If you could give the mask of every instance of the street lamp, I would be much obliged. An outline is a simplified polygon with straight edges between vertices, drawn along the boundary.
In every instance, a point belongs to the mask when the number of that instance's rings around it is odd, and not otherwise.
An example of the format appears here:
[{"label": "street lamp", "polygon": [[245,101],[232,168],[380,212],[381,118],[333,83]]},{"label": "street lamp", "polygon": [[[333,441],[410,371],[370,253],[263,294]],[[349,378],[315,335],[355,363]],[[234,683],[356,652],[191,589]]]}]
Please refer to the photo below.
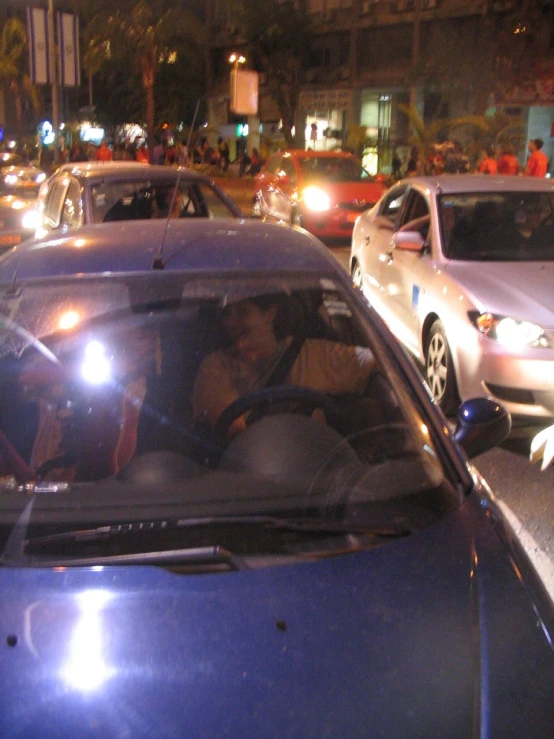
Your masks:
[{"label": "street lamp", "polygon": [[236,53],[232,53],[229,57],[228,62],[234,65],[234,69],[237,70],[240,64],[242,64],[246,63],[246,58],[242,55],[240,55]]}]

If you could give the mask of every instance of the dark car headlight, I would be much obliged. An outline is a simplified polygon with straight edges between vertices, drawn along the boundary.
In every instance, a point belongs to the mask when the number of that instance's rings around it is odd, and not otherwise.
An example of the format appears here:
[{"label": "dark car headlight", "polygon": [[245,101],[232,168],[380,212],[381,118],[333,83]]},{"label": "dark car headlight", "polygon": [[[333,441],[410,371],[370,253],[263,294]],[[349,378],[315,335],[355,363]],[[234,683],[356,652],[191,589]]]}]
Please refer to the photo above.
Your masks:
[{"label": "dark car headlight", "polygon": [[534,323],[505,316],[484,312],[470,311],[468,315],[473,325],[484,335],[497,341],[501,344],[511,348],[526,347],[546,348],[553,346],[552,337],[548,335],[542,327]]}]

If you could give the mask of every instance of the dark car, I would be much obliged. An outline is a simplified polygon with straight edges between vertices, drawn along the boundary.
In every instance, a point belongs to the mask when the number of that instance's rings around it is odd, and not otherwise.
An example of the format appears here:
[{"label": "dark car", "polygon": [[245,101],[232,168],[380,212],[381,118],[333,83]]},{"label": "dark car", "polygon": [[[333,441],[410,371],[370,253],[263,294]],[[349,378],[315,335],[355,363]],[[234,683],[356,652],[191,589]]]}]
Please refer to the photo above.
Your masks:
[{"label": "dark car", "polygon": [[0,195],[11,194],[16,194],[21,197],[36,198],[41,185],[46,179],[46,173],[30,163],[21,156],[12,152],[0,152]]},{"label": "dark car", "polygon": [[264,737],[554,737],[554,609],[550,598],[492,494],[467,457],[481,453],[506,437],[511,421],[500,405],[484,398],[464,403],[453,434],[412,362],[327,249],[307,232],[260,220],[200,219],[102,224],[16,247],[0,259],[0,553],[0,628],[3,635],[1,732],[3,736]]},{"label": "dark car", "polygon": [[26,239],[33,238],[40,220],[36,200],[32,200],[13,195],[0,196],[0,255],[10,248],[19,244]]},{"label": "dark car", "polygon": [[145,220],[156,218],[179,217],[183,218],[196,217],[243,217],[242,211],[227,194],[209,178],[183,168],[176,168],[132,162],[87,162],[62,165],[42,187],[39,194],[39,206],[41,213],[41,225],[37,232],[39,237],[57,229],[64,231],[85,225],[112,221]]},{"label": "dark car", "polygon": [[256,208],[262,217],[301,226],[321,238],[350,238],[355,220],[363,211],[372,207],[387,189],[382,180],[369,174],[351,153],[340,151],[320,151],[291,149],[277,152],[270,157],[256,178]]}]

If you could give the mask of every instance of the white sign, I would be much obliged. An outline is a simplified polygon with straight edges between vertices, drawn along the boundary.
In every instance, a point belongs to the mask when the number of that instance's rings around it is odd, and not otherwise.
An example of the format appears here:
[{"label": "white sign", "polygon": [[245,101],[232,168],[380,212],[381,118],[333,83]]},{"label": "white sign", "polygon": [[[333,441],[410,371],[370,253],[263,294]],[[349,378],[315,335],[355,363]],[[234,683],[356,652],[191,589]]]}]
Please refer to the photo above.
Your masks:
[{"label": "white sign", "polygon": [[352,101],[352,91],[347,89],[333,89],[329,90],[303,91],[300,95],[299,106],[301,110],[308,111],[317,111],[346,110],[351,107]]},{"label": "white sign", "polygon": [[233,113],[241,115],[256,115],[258,111],[258,73],[254,71],[237,69],[231,71],[231,85],[230,96],[231,94],[230,108]]}]

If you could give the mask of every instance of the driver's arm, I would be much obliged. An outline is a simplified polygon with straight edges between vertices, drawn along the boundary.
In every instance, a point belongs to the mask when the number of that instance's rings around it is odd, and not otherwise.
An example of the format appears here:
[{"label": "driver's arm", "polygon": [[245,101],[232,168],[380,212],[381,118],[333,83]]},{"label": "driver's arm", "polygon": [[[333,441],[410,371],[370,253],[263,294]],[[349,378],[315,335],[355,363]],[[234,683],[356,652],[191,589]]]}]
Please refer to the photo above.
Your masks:
[{"label": "driver's arm", "polygon": [[[208,356],[201,362],[194,385],[192,398],[193,408],[193,418],[194,422],[206,420],[213,429],[222,412],[227,406],[239,397],[239,393],[233,383],[230,367],[223,352],[216,352]],[[231,430],[231,435],[247,427],[244,417],[240,417],[234,423]]]}]

